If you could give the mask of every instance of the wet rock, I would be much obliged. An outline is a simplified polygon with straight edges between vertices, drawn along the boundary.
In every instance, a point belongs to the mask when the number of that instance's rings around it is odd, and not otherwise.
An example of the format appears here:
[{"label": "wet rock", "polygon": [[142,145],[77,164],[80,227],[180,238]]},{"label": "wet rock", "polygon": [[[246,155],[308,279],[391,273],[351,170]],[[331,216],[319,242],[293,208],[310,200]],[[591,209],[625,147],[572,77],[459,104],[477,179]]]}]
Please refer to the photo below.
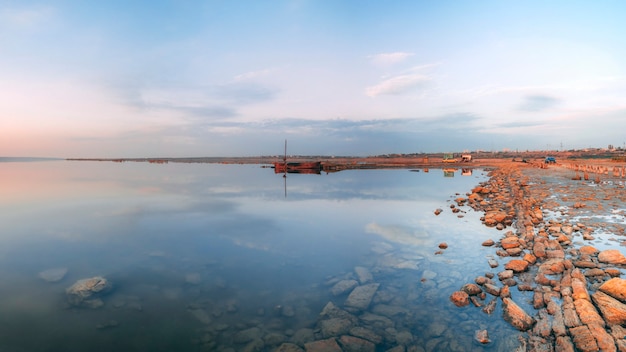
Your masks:
[{"label": "wet rock", "polygon": [[495,311],[497,304],[497,299],[495,296],[488,304],[483,307],[482,311],[487,314],[490,315]]},{"label": "wet rock", "polygon": [[459,307],[463,307],[469,305],[469,294],[463,291],[456,291],[451,294],[450,299],[455,306]]},{"label": "wet rock", "polygon": [[505,270],[501,272],[500,272],[497,274],[500,281],[506,280],[507,279],[511,279],[514,275],[514,274],[513,270]]},{"label": "wet rock", "polygon": [[369,306],[374,295],[378,289],[379,285],[378,283],[369,284],[356,287],[350,294],[346,300],[344,304],[345,306],[357,309],[364,310]]},{"label": "wet rock", "polygon": [[496,260],[491,258],[492,259],[488,259],[488,263],[491,268],[495,268],[499,266],[499,264]]},{"label": "wet rock", "polygon": [[486,292],[494,296],[499,296],[500,294],[500,288],[494,285],[490,284],[484,284],[483,287],[485,291]]},{"label": "wet rock", "polygon": [[331,288],[331,293],[335,296],[341,295],[352,290],[357,286],[358,286],[358,282],[355,280],[342,280],[338,282]]},{"label": "wet rock", "polygon": [[38,276],[45,281],[50,282],[56,282],[60,281],[64,278],[68,271],[68,269],[66,268],[52,268],[39,272]]},{"label": "wet rock", "polygon": [[489,240],[485,240],[482,244],[482,246],[486,246],[487,247],[492,246],[496,243],[491,239],[487,239]]},{"label": "wet rock", "polygon": [[361,322],[375,329],[382,330],[386,329],[394,326],[394,322],[390,319],[386,317],[370,313],[365,313],[359,316]]},{"label": "wet rock", "polygon": [[397,333],[396,332],[395,339],[397,344],[407,346],[413,343],[414,339],[414,336],[408,331],[401,331]]},{"label": "wet rock", "polygon": [[488,344],[492,341],[489,338],[488,331],[486,330],[478,330],[476,331],[475,332],[474,339],[479,343],[485,345],[483,344]]},{"label": "wet rock", "polygon": [[99,308],[105,303],[98,297],[110,291],[112,287],[111,283],[103,277],[97,276],[90,278],[79,280],[70,287],[66,289],[66,295],[69,303],[74,306],[82,306],[92,308]]},{"label": "wet rock", "polygon": [[440,243],[440,245],[439,243],[438,248],[442,249],[446,249],[448,248],[448,244],[444,242]]},{"label": "wet rock", "polygon": [[348,319],[336,318],[330,318],[332,319],[324,320],[320,321],[320,328],[323,338],[333,337],[337,337],[344,334],[348,333],[348,332],[352,326],[352,322]]},{"label": "wet rock", "polygon": [[510,270],[512,270],[517,273],[526,271],[528,268],[529,264],[527,261],[518,259],[514,259],[510,261],[505,265],[505,269]]},{"label": "wet rock", "polygon": [[354,268],[354,270],[357,276],[359,283],[362,284],[362,285],[373,281],[373,277],[370,271],[366,268],[361,266],[358,266]]},{"label": "wet rock", "polygon": [[511,237],[506,237],[501,240],[501,245],[503,249],[508,249],[520,247],[519,238],[514,236],[509,236]]},{"label": "wet rock", "polygon": [[469,295],[477,295],[481,293],[482,291],[482,289],[476,284],[469,283],[462,286],[461,291],[463,291],[467,293]]},{"label": "wet rock", "polygon": [[581,326],[577,327],[570,328],[570,334],[571,334],[576,348],[581,351],[587,352],[598,351],[598,346],[595,339],[589,330],[587,326]]},{"label": "wet rock", "polygon": [[600,252],[599,251],[599,250],[592,246],[581,246],[579,249],[580,254],[585,255],[594,255]]},{"label": "wet rock", "polygon": [[575,352],[574,346],[569,336],[558,336],[555,341],[555,351],[560,352]]},{"label": "wet rock", "polygon": [[595,324],[604,327],[605,323],[604,321],[597,311],[594,306],[589,300],[583,299],[578,299],[574,301],[574,306],[579,317],[581,322],[586,325]]},{"label": "wet rock", "polygon": [[600,351],[613,352],[617,351],[613,337],[604,329],[606,328],[593,324],[588,326],[589,330],[594,337],[597,343],[598,347]]},{"label": "wet rock", "polygon": [[503,307],[503,316],[505,320],[518,330],[522,331],[526,331],[530,329],[535,324],[535,320],[529,315],[511,299],[507,297],[502,299]]},{"label": "wet rock", "polygon": [[626,304],[623,303],[605,293],[601,291],[596,291],[592,296],[593,301],[599,309],[607,324],[612,325],[621,325],[626,324]]},{"label": "wet rock", "polygon": [[342,348],[344,352],[375,352],[375,346],[372,342],[357,337],[346,335],[344,335],[339,338],[339,344]]},{"label": "wet rock", "polygon": [[619,278],[612,278],[601,285],[598,289],[603,292],[622,302],[626,303],[626,280]]},{"label": "wet rock", "polygon": [[342,352],[342,350],[337,343],[335,338],[327,338],[329,339],[315,341],[311,342],[305,344],[305,350],[308,352]]},{"label": "wet rock", "polygon": [[400,316],[408,314],[409,310],[406,308],[401,306],[380,304],[374,306],[371,310],[373,313],[391,318],[395,316]]},{"label": "wet rock", "polygon": [[379,344],[382,343],[383,339],[382,337],[371,330],[363,327],[357,326],[355,326],[349,330],[349,334],[353,336],[361,338],[369,341],[375,344]]},{"label": "wet rock", "polygon": [[435,210],[434,213],[435,215],[439,215],[441,214],[443,210],[439,208]]},{"label": "wet rock", "polygon": [[262,333],[261,335],[261,330],[257,327],[253,327],[251,328],[245,329],[238,332],[234,334],[233,338],[233,342],[237,344],[243,344],[248,343],[255,340],[261,339]]},{"label": "wet rock", "polygon": [[297,330],[291,337],[291,342],[300,346],[304,346],[305,344],[309,342],[314,341],[314,330],[309,328],[304,328]]},{"label": "wet rock", "polygon": [[626,258],[619,250],[615,249],[608,249],[610,250],[605,250],[600,252],[598,255],[598,261],[614,265],[626,265]]},{"label": "wet rock", "polygon": [[274,351],[277,352],[304,352],[304,350],[297,345],[292,343],[283,343]]}]

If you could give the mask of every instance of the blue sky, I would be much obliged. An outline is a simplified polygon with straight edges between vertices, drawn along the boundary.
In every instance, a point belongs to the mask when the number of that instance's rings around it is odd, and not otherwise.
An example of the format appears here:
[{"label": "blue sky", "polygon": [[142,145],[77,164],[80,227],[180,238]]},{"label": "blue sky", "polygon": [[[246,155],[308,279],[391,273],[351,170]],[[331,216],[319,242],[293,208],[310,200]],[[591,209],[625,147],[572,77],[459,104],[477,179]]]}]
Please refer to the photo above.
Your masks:
[{"label": "blue sky", "polygon": [[238,156],[280,154],[286,138],[292,154],[356,155],[471,150],[526,150],[622,146],[626,141],[626,23],[626,1],[367,1],[309,0],[237,1],[0,1],[0,156],[106,157],[175,156]]}]

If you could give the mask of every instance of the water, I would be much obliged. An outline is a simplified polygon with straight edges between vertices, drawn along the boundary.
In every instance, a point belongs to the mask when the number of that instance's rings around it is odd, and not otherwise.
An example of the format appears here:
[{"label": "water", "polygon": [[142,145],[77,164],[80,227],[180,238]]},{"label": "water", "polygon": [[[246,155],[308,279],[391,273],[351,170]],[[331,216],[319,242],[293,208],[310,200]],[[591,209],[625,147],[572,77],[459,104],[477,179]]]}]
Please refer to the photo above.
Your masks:
[{"label": "water", "polygon": [[[378,351],[402,344],[433,350],[507,350],[515,346],[517,333],[500,318],[501,310],[490,316],[473,306],[458,308],[450,303],[449,295],[478,276],[503,269],[490,269],[486,259],[494,257],[493,250],[479,245],[488,238],[498,239],[501,233],[480,225],[479,214],[466,207],[456,215],[448,207],[459,194],[463,195],[487,177],[478,169],[469,176],[441,171],[375,170],[344,171],[326,175],[288,175],[287,179],[257,165],[115,163],[78,161],[34,161],[30,162],[0,162],[0,351],[104,351],[117,350],[184,351],[273,350],[281,342],[296,341],[319,327],[319,314],[329,301],[342,308],[348,293],[336,296],[330,293],[333,284],[342,279],[356,279],[355,266],[367,268],[380,286],[367,311],[356,312],[364,326],[382,337]],[[105,305],[96,309],[68,305],[65,290],[77,280],[97,276],[106,277],[114,288],[101,298]],[[38,276],[42,271],[55,268],[68,269],[61,281],[49,282]],[[493,342],[485,347],[473,341],[474,331],[487,328]],[[512,289],[514,297],[522,307],[530,298]],[[379,323],[366,322],[364,313],[388,319]],[[251,343],[243,336],[251,327],[256,335]],[[439,250],[440,242],[447,242],[450,248]],[[433,212],[438,208],[445,210],[437,217]]]}]

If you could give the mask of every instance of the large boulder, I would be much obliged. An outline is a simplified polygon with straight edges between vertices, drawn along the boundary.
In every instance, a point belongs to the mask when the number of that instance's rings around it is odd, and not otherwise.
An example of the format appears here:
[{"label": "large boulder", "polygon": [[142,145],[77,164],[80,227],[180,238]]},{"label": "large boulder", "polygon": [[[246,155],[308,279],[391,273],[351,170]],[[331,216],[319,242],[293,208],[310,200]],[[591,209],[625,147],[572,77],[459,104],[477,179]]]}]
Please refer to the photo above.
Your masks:
[{"label": "large boulder", "polygon": [[626,265],[626,258],[619,250],[615,249],[608,249],[610,250],[605,250],[600,252],[598,255],[598,260],[603,263],[605,263],[617,265]]},{"label": "large boulder", "polygon": [[610,325],[621,325],[626,324],[626,304],[622,303],[616,299],[606,294],[601,291],[596,291],[592,296],[593,301],[599,309],[603,316],[605,321]]},{"label": "large boulder", "polygon": [[82,306],[92,308],[96,308],[100,307],[104,304],[100,297],[112,289],[112,284],[104,277],[97,276],[92,278],[82,279],[77,281],[73,285],[66,289],[66,295],[69,303],[74,306]]},{"label": "large boulder", "polygon": [[619,278],[612,278],[602,284],[599,288],[599,290],[605,293],[622,302],[626,303],[626,280]]}]

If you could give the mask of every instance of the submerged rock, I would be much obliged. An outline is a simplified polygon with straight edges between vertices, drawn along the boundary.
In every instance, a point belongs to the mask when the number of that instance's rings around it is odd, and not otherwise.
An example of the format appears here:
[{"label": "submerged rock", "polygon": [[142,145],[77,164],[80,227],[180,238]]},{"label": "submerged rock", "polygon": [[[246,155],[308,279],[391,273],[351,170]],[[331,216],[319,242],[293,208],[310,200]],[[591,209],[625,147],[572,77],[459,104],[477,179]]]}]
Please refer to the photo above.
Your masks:
[{"label": "submerged rock", "polygon": [[90,278],[79,280],[70,287],[66,289],[67,298],[69,303],[74,306],[82,306],[92,308],[100,308],[105,303],[98,297],[110,291],[113,285],[106,279],[103,277],[97,276]]},{"label": "submerged rock", "polygon": [[39,273],[38,276],[42,279],[48,282],[56,282],[60,281],[64,278],[68,271],[68,269],[63,267],[64,268],[53,268],[45,270]]},{"label": "submerged rock", "polygon": [[345,306],[349,307],[363,310],[367,308],[371,302],[374,295],[378,289],[379,285],[378,283],[369,284],[356,287],[349,295],[345,302]]}]

